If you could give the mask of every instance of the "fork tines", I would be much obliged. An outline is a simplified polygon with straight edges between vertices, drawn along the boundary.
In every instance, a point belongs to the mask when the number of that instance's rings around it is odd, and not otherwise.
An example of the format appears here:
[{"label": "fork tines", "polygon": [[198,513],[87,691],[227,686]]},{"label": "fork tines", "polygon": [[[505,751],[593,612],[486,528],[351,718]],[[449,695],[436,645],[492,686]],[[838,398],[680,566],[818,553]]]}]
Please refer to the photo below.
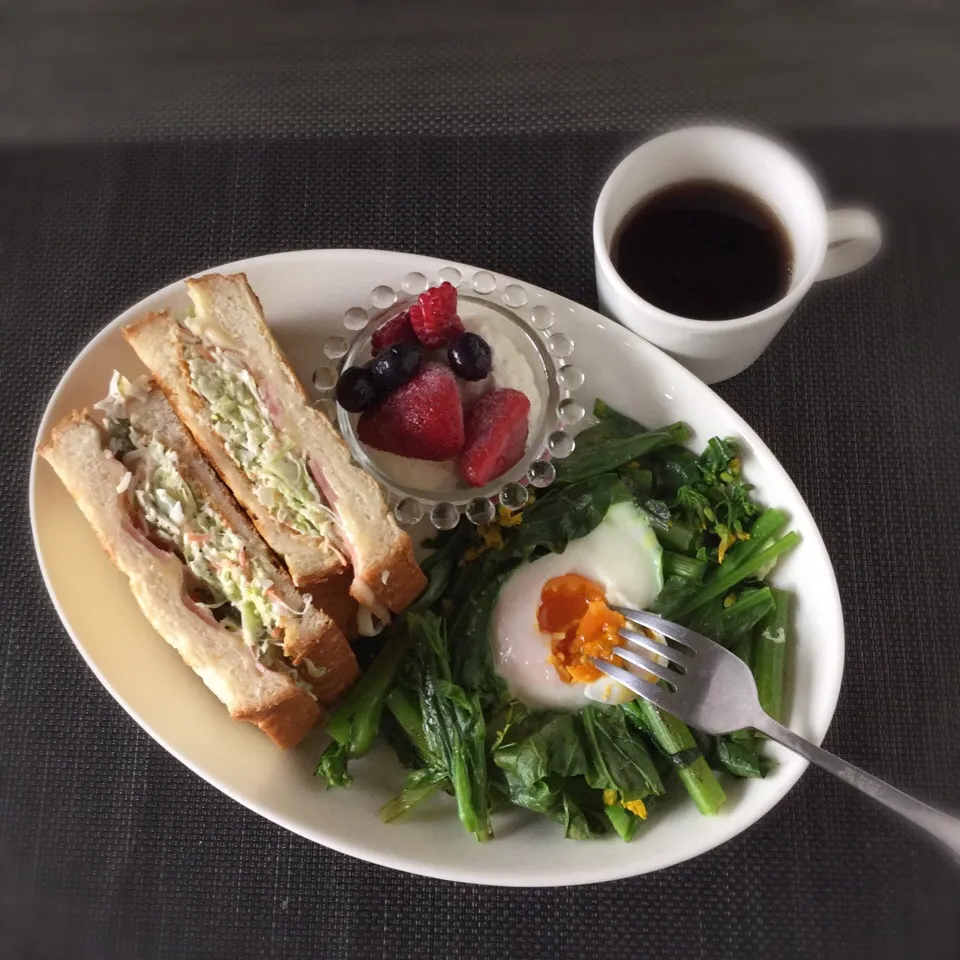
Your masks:
[{"label": "fork tines", "polygon": [[591,656],[590,661],[604,674],[615,680],[641,697],[661,708],[669,711],[671,693],[654,682],[638,676],[621,667],[616,666],[607,661]]},{"label": "fork tines", "polygon": [[[690,655],[641,633],[625,628],[619,630],[619,635],[629,643],[644,650],[653,655],[667,659],[681,667],[687,666],[690,662]],[[631,662],[640,662],[629,657],[623,657]],[[642,656],[631,652],[633,657]],[[617,651],[625,649],[619,647]]]},{"label": "fork tines", "polygon": [[[642,669],[647,673],[667,681],[678,675],[668,667],[627,646],[620,646],[615,649],[615,656]],[[670,659],[670,648],[657,644],[665,653],[656,655]],[[625,635],[621,631],[621,636]]]},{"label": "fork tines", "polygon": [[684,642],[683,634],[688,632],[682,627],[651,612],[615,606],[611,608],[628,619],[628,621],[655,631],[670,639],[678,640]]}]

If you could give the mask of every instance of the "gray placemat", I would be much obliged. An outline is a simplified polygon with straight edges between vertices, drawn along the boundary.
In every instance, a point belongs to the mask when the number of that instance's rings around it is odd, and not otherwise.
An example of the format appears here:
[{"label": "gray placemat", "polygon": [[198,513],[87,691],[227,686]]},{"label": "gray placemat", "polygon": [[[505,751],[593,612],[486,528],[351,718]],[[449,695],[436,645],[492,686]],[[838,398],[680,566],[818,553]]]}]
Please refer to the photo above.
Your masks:
[{"label": "gray placemat", "polygon": [[[3,548],[10,573],[0,599],[0,956],[92,958],[415,957],[435,956],[760,958],[955,957],[960,950],[959,875],[936,851],[835,782],[811,771],[775,811],[744,835],[705,857],[655,875],[603,886],[535,891],[467,887],[409,877],[346,858],[292,836],[222,796],[164,753],[114,704],[73,649],[43,589],[30,542],[25,494],[30,448],[43,405],[69,361],[107,320],[161,284],[220,262],[281,249],[364,246],[412,250],[490,267],[594,304],[589,222],[598,186],[634,137],[611,135],[396,139],[360,138],[12,149],[0,154],[0,284],[2,439],[9,461],[0,512]],[[794,478],[819,522],[836,568],[848,630],[848,659],[840,705],[826,745],[910,791],[942,803],[960,797],[960,683],[957,479],[960,475],[960,276],[956,269],[960,134],[804,134],[800,141],[841,200],[870,199],[885,215],[889,245],[880,262],[862,275],[818,287],[761,362],[719,390],[765,438]]]},{"label": "gray placemat", "polygon": [[326,0],[322,3],[208,0],[158,3],[154,0],[33,0],[9,5],[0,37],[0,55],[9,80],[0,99],[0,139],[178,138],[379,134],[477,135],[626,130],[700,117],[737,115],[787,125],[956,125],[960,119],[954,92],[960,84],[960,15],[954,4],[848,0],[798,3],[633,3],[615,0],[464,4],[416,0]]}]

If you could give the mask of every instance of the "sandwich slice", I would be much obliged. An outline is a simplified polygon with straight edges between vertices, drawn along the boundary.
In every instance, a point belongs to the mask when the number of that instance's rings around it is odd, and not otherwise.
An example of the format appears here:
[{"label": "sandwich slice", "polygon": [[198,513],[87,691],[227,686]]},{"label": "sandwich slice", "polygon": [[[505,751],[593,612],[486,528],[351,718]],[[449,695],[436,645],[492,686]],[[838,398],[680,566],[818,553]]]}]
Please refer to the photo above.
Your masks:
[{"label": "sandwich slice", "polygon": [[294,587],[208,464],[159,389],[150,383],[132,385],[115,374],[110,396],[98,407],[105,412],[102,424],[87,411],[75,411],[59,424],[39,453],[52,465],[92,525],[109,557],[128,578],[139,605],[154,627],[238,719],[252,721],[283,748],[297,744],[360,674],[349,644],[332,620]]},{"label": "sandwich slice", "polygon": [[125,328],[124,334],[223,479],[250,516],[266,542],[284,560],[297,587],[311,592],[334,611],[336,593],[347,583],[350,597],[360,604],[360,633],[372,632],[373,620],[388,621],[391,612],[400,612],[422,591],[426,581],[414,558],[410,539],[396,524],[375,481],[352,463],[346,446],[326,417],[313,407],[265,323],[260,303],[242,274],[228,276],[213,274],[186,280],[194,314],[181,322],[168,312],[152,313]]}]

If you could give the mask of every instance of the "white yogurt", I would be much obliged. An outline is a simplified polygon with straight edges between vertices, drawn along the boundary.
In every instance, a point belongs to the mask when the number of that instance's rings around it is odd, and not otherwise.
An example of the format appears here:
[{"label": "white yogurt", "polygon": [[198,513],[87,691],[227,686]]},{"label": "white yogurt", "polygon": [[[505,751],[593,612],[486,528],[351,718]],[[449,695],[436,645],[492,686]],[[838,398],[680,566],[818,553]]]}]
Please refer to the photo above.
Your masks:
[{"label": "white yogurt", "polygon": [[[543,401],[534,371],[523,353],[504,331],[505,320],[496,312],[484,309],[478,305],[461,302],[459,314],[466,330],[479,334],[491,348],[491,373],[485,380],[475,383],[459,381],[462,399],[467,410],[485,393],[495,389],[511,388],[522,392],[531,400],[528,421],[528,447],[534,440],[542,419]],[[458,477],[456,460],[434,462],[402,457],[367,447],[367,454],[383,471],[401,485],[431,492],[466,488]]]},{"label": "white yogurt", "polygon": [[[484,383],[492,381],[491,389],[513,388],[523,393],[530,399],[530,409],[528,419],[528,441],[533,438],[542,418],[543,403],[533,371],[527,359],[514,343],[503,332],[503,319],[493,315],[469,315],[461,318],[467,330],[478,334],[490,345],[492,356],[491,373]],[[467,310],[474,310],[473,305],[464,305]]]},{"label": "white yogurt", "polygon": [[367,453],[380,469],[397,483],[406,487],[432,492],[457,488],[462,485],[457,474],[457,460],[430,461],[408,458],[367,447]]}]

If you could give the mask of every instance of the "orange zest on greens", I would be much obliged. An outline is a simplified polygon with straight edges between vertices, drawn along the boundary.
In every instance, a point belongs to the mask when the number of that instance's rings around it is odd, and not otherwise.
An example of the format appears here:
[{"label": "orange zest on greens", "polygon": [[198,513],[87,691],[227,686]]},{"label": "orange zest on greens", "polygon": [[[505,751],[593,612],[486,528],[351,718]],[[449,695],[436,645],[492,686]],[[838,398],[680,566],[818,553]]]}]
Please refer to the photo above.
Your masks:
[{"label": "orange zest on greens", "polygon": [[604,591],[598,584],[579,574],[569,573],[550,579],[544,584],[537,616],[539,629],[551,636],[551,655],[549,659],[565,683],[589,683],[601,678],[601,672],[589,661],[590,656],[613,661],[615,648],[623,644],[618,632],[626,622],[625,618],[608,607]]}]

